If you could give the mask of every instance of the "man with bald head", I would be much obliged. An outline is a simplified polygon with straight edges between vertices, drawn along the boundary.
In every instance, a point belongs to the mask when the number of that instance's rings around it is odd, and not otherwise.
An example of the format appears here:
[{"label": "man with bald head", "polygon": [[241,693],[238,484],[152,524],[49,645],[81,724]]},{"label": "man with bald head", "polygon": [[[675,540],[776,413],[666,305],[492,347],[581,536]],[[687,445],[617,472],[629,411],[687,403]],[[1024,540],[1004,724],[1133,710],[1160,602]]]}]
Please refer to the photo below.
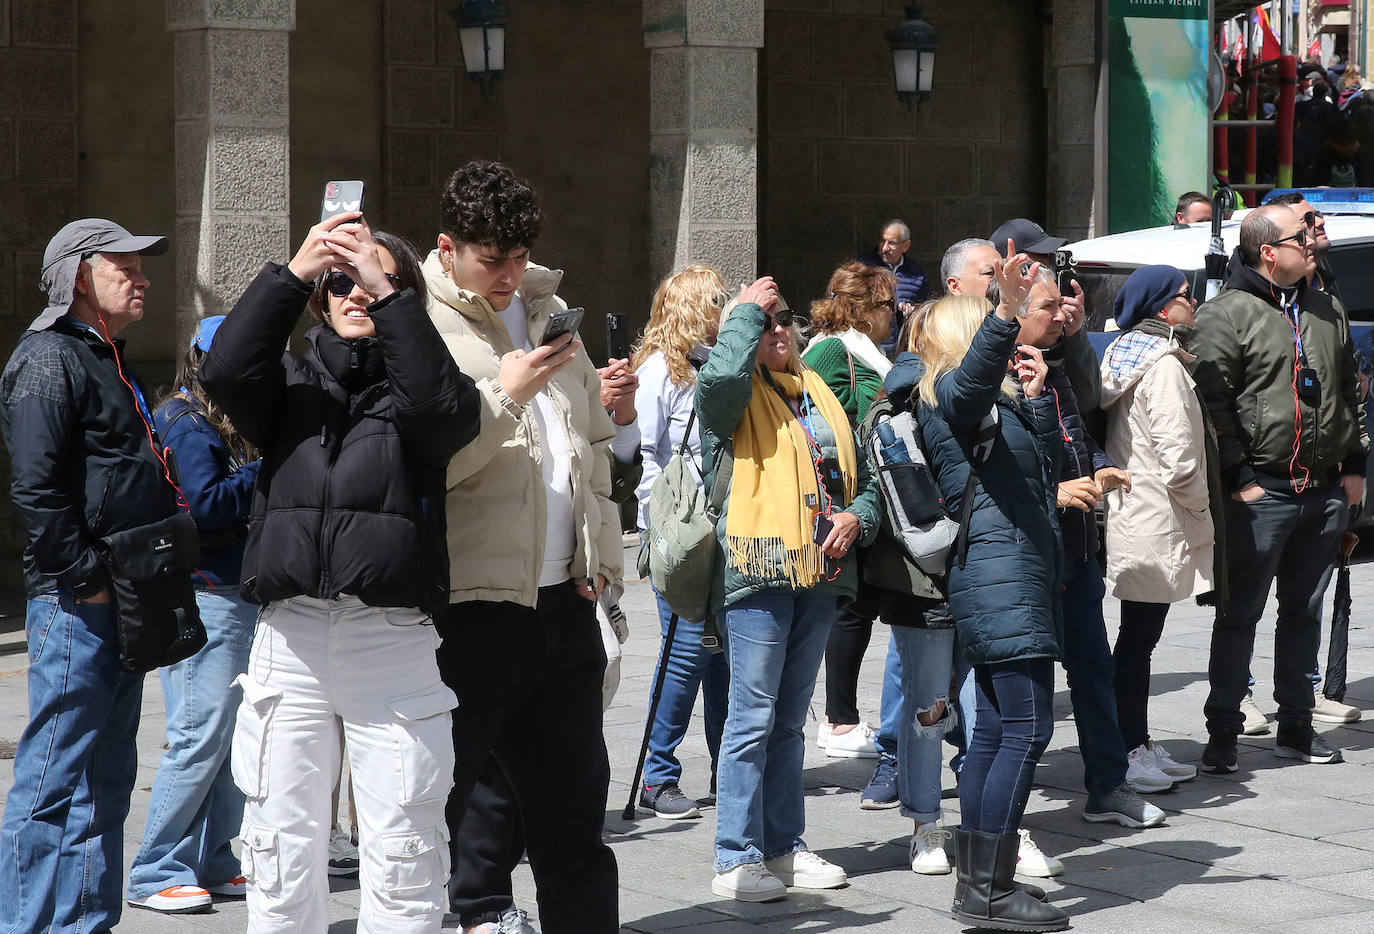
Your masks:
[{"label": "man with bald head", "polygon": [[1229,496],[1224,504],[1229,595],[1214,624],[1209,669],[1210,693],[1204,709],[1209,736],[1202,767],[1215,772],[1237,771],[1237,744],[1256,625],[1263,613],[1271,584],[1277,579],[1274,698],[1278,705],[1276,756],[1318,763],[1340,762],[1343,757],[1312,729],[1313,688],[1310,676],[1316,664],[1321,609],[1349,506],[1361,501],[1368,448],[1352,340],[1344,307],[1308,282],[1315,268],[1313,233],[1302,214],[1286,204],[1269,204],[1250,212],[1242,224],[1234,271],[1220,295],[1198,308],[1196,332],[1189,349],[1198,356],[1195,377],[1216,428],[1222,484]]}]

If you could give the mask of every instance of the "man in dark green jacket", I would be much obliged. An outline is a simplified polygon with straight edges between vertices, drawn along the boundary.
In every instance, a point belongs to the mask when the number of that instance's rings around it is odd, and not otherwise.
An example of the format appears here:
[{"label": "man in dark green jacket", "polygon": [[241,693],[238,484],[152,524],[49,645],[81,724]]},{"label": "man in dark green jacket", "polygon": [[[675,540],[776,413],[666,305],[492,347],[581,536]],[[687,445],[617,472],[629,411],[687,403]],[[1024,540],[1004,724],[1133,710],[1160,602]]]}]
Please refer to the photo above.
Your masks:
[{"label": "man in dark green jacket", "polygon": [[1203,756],[1204,767],[1217,772],[1236,771],[1236,738],[1243,725],[1240,703],[1245,695],[1256,624],[1264,610],[1270,585],[1278,577],[1278,622],[1275,638],[1275,698],[1279,705],[1276,755],[1308,762],[1338,762],[1342,756],[1311,729],[1312,681],[1319,638],[1319,615],[1349,506],[1362,498],[1367,445],[1352,342],[1346,314],[1339,301],[1307,284],[1315,262],[1304,218],[1287,205],[1268,205],[1251,212],[1242,225],[1238,254],[1243,264],[1218,297],[1199,308],[1191,349],[1198,357],[1195,376],[1216,427],[1222,478],[1231,498],[1225,505],[1230,602],[1220,612],[1213,631],[1209,672],[1211,691],[1204,709],[1210,738]]}]

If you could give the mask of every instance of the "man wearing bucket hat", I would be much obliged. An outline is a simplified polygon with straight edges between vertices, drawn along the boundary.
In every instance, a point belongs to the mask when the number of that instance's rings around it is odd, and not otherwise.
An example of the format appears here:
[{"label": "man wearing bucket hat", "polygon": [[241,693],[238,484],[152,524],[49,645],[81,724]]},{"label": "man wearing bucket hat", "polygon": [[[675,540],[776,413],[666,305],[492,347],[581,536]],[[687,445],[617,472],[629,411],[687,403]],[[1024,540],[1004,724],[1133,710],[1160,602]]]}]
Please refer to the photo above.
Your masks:
[{"label": "man wearing bucket hat", "polygon": [[164,254],[169,246],[162,236],[135,236],[110,220],[82,219],[64,226],[49,243],[44,255],[41,284],[49,304],[22,335],[0,378],[0,429],[10,452],[13,502],[27,532],[24,565],[27,606],[29,722],[19,740],[0,836],[0,931],[77,930],[100,933],[116,926],[121,910],[123,828],[137,767],[136,740],[144,674],[122,670],[110,574],[95,547],[99,538],[171,517],[178,508],[150,430],[151,419],[142,390],[123,359],[123,342],[115,336],[142,316],[148,280],[142,273],[141,256]]}]

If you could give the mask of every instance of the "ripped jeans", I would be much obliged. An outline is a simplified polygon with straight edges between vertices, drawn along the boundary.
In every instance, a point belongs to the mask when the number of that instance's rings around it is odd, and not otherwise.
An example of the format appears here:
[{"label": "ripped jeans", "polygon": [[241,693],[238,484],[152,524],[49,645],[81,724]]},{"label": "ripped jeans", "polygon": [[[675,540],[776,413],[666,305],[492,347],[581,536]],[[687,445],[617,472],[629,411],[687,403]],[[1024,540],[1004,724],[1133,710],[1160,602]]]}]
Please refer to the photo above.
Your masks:
[{"label": "ripped jeans", "polygon": [[[941,787],[942,745],[945,732],[956,728],[954,707],[948,699],[956,631],[952,628],[931,629],[905,626],[892,626],[892,636],[899,656],[902,680],[902,708],[898,738],[898,783],[903,815],[919,823],[935,821],[941,817]],[[921,721],[930,719],[931,710],[938,702],[944,706],[943,715],[928,725]]]},{"label": "ripped jeans", "polygon": [[242,831],[242,866],[247,880],[248,934],[320,933],[329,927],[327,853],[331,827],[330,796],[340,768],[338,720],[343,723],[359,823],[361,876],[358,934],[439,934],[450,860],[444,806],[453,781],[454,752],[450,712],[457,704],[456,694],[441,681],[435,655],[440,640],[428,617],[417,609],[367,607],[354,596],[332,600],[298,597],[267,604],[258,620],[247,672],[236,681],[244,689],[231,754],[232,776],[247,798]]}]

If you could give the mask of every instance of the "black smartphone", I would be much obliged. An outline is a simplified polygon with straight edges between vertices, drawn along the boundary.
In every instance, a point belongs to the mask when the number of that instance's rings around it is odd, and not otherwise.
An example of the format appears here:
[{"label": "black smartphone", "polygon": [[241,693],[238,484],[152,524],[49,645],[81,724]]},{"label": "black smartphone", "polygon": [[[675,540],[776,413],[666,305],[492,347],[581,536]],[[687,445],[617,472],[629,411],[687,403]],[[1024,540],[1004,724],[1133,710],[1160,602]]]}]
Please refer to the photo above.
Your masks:
[{"label": "black smartphone", "polygon": [[542,346],[548,344],[564,334],[576,332],[586,311],[581,307],[574,307],[557,312],[550,316],[539,342]]},{"label": "black smartphone", "polygon": [[1056,284],[1062,295],[1072,295],[1072,290],[1071,284],[1075,278],[1074,272],[1077,262],[1071,251],[1060,249],[1053,254],[1053,262]]},{"label": "black smartphone", "polygon": [[833,522],[828,516],[818,513],[815,517],[813,532],[813,541],[818,545],[824,545],[830,534],[833,529]]},{"label": "black smartphone", "polygon": [[628,314],[611,312],[605,314],[605,328],[608,360],[614,360],[627,359],[630,355],[631,340]]},{"label": "black smartphone", "polygon": [[337,214],[349,212],[362,212],[365,189],[364,181],[359,180],[338,180],[327,182],[325,186],[320,220],[323,221]]}]

